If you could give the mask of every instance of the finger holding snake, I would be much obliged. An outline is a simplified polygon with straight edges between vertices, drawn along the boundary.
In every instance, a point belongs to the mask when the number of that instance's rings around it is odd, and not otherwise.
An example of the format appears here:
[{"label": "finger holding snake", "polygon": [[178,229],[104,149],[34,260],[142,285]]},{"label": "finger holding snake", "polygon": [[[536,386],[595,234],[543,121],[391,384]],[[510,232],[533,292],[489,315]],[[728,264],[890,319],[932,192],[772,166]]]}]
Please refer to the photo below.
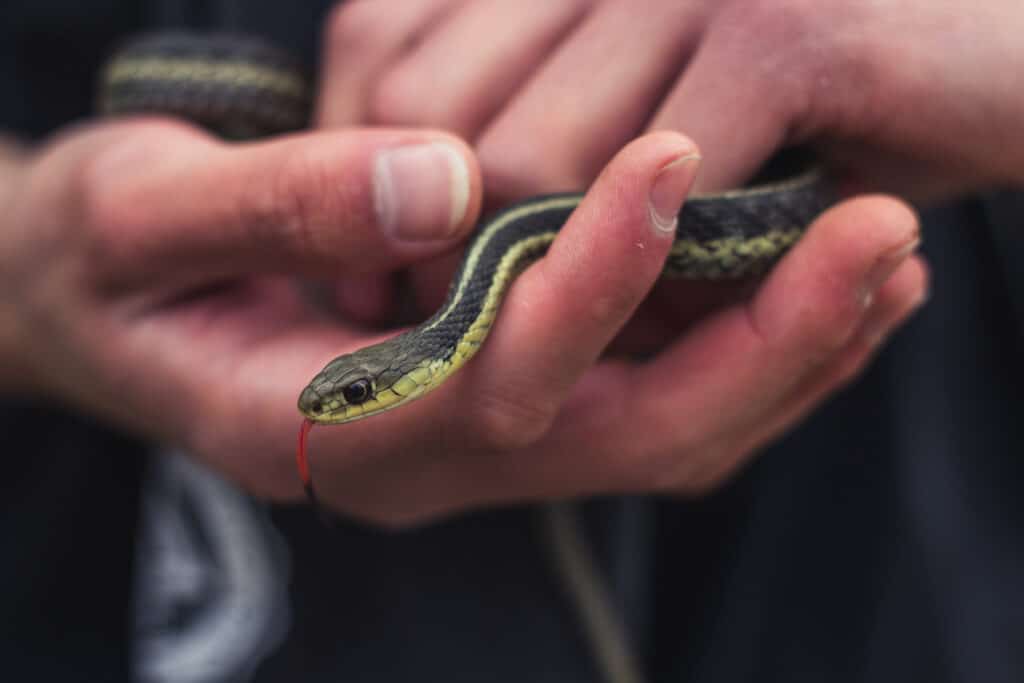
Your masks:
[{"label": "finger holding snake", "polygon": [[[713,11],[710,5],[669,3],[655,4],[638,13],[626,3],[554,3],[555,7],[517,22],[486,2],[448,7],[442,19],[420,31],[415,40],[407,42],[404,57],[393,56],[391,65],[377,72],[376,88],[368,97],[371,104],[363,113],[370,120],[427,123],[450,128],[476,140],[484,160],[488,187],[502,197],[513,197],[532,192],[586,185],[606,156],[645,125],[697,51]],[[634,333],[620,339],[619,347],[650,351],[664,346],[699,313],[732,296],[733,289],[716,283],[713,289],[691,283],[667,288],[670,293],[639,312],[642,342],[629,342]],[[852,340],[851,347],[815,374],[822,377],[794,384],[793,398],[776,402],[802,406],[776,409],[781,416],[767,421],[788,424],[829,391],[870,355]],[[748,166],[736,166],[736,158],[724,153],[722,163],[740,178],[784,139],[772,130],[780,121],[767,115],[734,135],[750,137],[754,144],[737,145]],[[902,276],[902,295],[879,294],[881,302],[894,297],[903,303],[879,306],[903,312],[885,320],[899,320],[923,295],[924,277]],[[420,266],[414,275],[419,291],[435,291],[434,300],[424,299],[427,310],[435,305],[452,268],[444,265],[430,273]],[[532,413],[543,429],[552,412],[530,410],[528,402],[499,399],[493,402],[502,414]],[[532,384],[522,374],[523,365],[496,364],[495,372],[505,371],[510,386]],[[329,52],[345,54],[344,31],[329,32]],[[344,99],[345,93],[331,87],[328,65],[324,94]],[[514,434],[535,434],[539,428],[516,424]],[[546,353],[545,345],[519,344],[520,357],[536,346]],[[634,49],[637,34],[649,37],[644,50]],[[535,401],[548,405],[549,392],[538,390]],[[743,438],[756,441],[759,430],[746,430]],[[482,59],[458,59],[459,53],[483,55]],[[514,33],[518,40],[504,44],[500,36]],[[920,275],[923,267],[916,259],[911,269]],[[693,303],[698,298],[710,298],[710,306]],[[597,70],[586,67],[597,62],[609,67]],[[748,452],[740,448],[729,463]],[[567,349],[561,362],[574,359]],[[821,327],[816,334],[827,337],[828,330]],[[486,57],[504,52],[505,59]],[[514,296],[505,307],[516,306]]]}]

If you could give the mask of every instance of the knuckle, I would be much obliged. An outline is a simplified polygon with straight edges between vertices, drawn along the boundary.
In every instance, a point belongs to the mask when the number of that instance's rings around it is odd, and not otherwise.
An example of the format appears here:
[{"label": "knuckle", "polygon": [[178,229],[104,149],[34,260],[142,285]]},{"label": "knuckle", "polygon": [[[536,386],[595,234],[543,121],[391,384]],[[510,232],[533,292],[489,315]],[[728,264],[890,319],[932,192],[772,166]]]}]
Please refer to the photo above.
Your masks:
[{"label": "knuckle", "polygon": [[878,18],[867,15],[877,10],[864,3],[835,3],[825,13],[815,0],[742,0],[732,5],[723,22],[729,44],[743,46],[747,64],[756,65],[752,71],[760,83],[771,84],[764,91],[768,100],[766,104],[792,117],[792,134],[798,138],[816,134],[826,124],[855,129],[866,125],[867,118],[876,113],[874,103],[881,70],[892,71],[891,65],[902,61],[892,52],[900,48],[883,45],[862,27],[876,23]]},{"label": "knuckle", "polygon": [[754,65],[749,73],[760,83],[771,85],[763,90],[772,107],[801,111],[809,90],[817,79],[816,73],[824,69],[831,57],[831,51],[823,49],[823,36],[831,35],[831,31],[821,31],[821,7],[812,0],[751,0],[733,4],[719,26],[725,25],[727,44],[745,46],[740,49],[748,64]]}]

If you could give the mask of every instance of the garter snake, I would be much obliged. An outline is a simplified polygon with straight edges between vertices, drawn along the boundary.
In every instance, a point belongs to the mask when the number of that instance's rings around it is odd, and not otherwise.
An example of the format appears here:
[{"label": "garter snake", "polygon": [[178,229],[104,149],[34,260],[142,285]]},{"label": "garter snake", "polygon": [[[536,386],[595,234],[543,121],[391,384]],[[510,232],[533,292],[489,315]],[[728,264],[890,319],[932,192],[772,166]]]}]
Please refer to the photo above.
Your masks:
[{"label": "garter snake", "polygon": [[[517,275],[543,255],[583,195],[560,194],[530,198],[485,219],[473,234],[444,304],[432,317],[407,333],[331,360],[301,391],[297,406],[305,417],[300,435],[299,472],[309,496],[313,494],[305,452],[305,436],[314,424],[338,424],[364,418],[406,404],[437,387],[475,355],[498,314],[502,299]],[[182,116],[231,139],[247,139],[303,128],[309,121],[311,90],[301,69],[288,55],[258,39],[231,35],[171,33],[146,36],[129,42],[110,59],[101,77],[98,108],[107,115],[156,112]],[[706,279],[738,278],[763,273],[800,237],[808,224],[835,199],[827,180],[813,169],[776,181],[721,193],[690,197],[678,217],[676,234],[664,275]],[[545,542],[605,678],[624,683],[642,679],[573,507],[554,504],[544,507]]]},{"label": "garter snake", "polygon": [[[497,316],[503,296],[517,275],[545,252],[582,198],[580,193],[533,197],[503,210],[479,225],[470,241],[444,303],[432,317],[408,332],[332,360],[305,388],[299,398],[299,410],[309,419],[322,425],[355,421],[393,408],[425,395],[446,380],[477,352]],[[737,278],[763,272],[799,238],[806,226],[824,207],[821,176],[813,171],[786,181],[749,189],[689,198],[679,215],[675,239],[663,273],[668,276],[708,279]]]}]

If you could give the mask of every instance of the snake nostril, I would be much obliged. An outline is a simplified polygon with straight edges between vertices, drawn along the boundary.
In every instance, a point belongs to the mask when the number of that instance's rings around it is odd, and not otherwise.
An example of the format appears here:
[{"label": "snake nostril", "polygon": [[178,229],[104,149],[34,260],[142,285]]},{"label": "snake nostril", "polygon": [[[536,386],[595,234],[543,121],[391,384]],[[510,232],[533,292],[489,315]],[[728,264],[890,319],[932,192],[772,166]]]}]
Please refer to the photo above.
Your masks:
[{"label": "snake nostril", "polygon": [[324,406],[322,397],[315,391],[311,387],[307,387],[300,396],[299,403],[299,407],[302,412],[308,415],[313,414],[319,414],[323,412]]}]

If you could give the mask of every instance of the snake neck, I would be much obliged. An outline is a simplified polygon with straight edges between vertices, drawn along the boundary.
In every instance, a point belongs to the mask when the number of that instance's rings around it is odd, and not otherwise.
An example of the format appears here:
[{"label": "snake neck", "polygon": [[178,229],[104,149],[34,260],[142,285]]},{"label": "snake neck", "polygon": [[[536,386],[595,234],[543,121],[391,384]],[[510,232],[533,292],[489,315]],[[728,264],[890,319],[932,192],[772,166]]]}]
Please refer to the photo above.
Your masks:
[{"label": "snake neck", "polygon": [[433,365],[431,374],[439,381],[456,370],[472,357],[488,334],[507,291],[519,273],[544,255],[560,229],[580,200],[580,194],[536,198],[504,210],[485,222],[476,233],[467,250],[444,303],[435,315],[409,333],[408,342],[421,349],[424,358],[430,358]]}]

